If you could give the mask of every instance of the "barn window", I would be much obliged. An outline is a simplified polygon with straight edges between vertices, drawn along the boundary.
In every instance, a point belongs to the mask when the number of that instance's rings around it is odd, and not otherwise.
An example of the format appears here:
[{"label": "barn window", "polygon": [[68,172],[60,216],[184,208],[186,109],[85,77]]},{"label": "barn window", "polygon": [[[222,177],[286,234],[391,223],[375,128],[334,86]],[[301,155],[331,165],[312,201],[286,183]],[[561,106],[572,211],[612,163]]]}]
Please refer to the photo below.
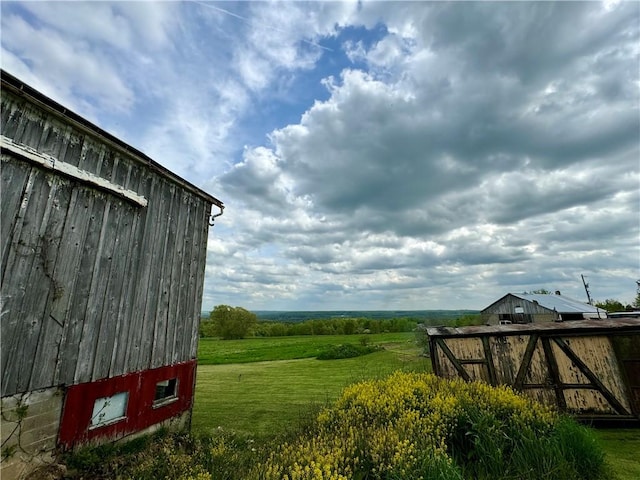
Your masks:
[{"label": "barn window", "polygon": [[162,405],[163,404],[177,399],[177,378],[173,378],[159,382],[156,385],[154,400],[154,406]]},{"label": "barn window", "polygon": [[95,400],[91,419],[90,428],[96,428],[118,422],[126,418],[126,411],[128,400],[128,392],[121,392],[108,397],[99,398]]}]

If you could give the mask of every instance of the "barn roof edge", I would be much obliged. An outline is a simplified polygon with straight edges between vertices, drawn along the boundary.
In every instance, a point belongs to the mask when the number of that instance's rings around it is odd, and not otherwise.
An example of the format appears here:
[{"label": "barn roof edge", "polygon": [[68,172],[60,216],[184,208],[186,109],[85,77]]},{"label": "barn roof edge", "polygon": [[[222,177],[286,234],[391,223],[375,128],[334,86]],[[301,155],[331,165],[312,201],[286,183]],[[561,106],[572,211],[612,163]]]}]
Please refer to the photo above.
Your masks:
[{"label": "barn roof edge", "polygon": [[105,140],[155,171],[212,204],[222,209],[224,208],[223,202],[160,164],[144,153],[86,119],[80,115],[70,110],[3,69],[0,69],[0,74],[2,87],[8,89],[21,96],[28,96],[37,103],[58,115],[67,118],[83,129]]}]

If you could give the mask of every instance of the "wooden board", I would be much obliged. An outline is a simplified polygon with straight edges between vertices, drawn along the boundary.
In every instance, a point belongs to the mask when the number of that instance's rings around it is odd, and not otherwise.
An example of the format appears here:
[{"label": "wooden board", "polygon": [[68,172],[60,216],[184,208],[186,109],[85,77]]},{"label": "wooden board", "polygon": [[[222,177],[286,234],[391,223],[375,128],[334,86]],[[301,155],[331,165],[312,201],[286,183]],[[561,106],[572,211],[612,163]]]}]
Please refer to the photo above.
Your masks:
[{"label": "wooden board", "polygon": [[[2,148],[0,241],[2,264],[0,292],[2,299],[2,396],[55,385],[86,382],[194,359],[206,257],[208,217],[212,201],[219,202],[86,122],[41,102],[32,103],[24,91],[19,95],[2,88]],[[66,171],[56,171],[52,163],[64,164]]]},{"label": "wooden board", "polygon": [[629,364],[640,366],[637,360],[620,359],[611,338],[624,345],[624,351],[640,353],[640,319],[626,319],[617,323],[598,320],[571,323],[565,326],[556,324],[540,325],[527,329],[522,326],[517,328],[475,327],[456,329],[428,329],[432,361],[435,373],[446,378],[460,377],[468,381],[480,380],[495,385],[503,384],[510,385],[543,402],[556,405],[559,409],[585,417],[611,416],[609,417],[640,418],[640,412],[634,396],[637,388],[634,383],[640,376],[640,372],[629,373]]}]

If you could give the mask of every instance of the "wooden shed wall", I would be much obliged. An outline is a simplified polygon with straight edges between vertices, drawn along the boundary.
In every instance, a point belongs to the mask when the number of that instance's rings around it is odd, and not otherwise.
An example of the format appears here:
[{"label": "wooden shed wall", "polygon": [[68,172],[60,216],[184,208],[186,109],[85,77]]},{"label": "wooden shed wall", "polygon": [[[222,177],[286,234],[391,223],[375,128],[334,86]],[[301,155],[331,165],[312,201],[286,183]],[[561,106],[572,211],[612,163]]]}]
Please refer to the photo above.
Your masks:
[{"label": "wooden shed wall", "polygon": [[149,200],[146,208],[114,194],[41,167],[4,148],[2,152],[0,240],[2,266],[0,291],[2,303],[1,339],[2,396],[62,384],[75,384],[171,364],[195,358],[204,274],[210,202],[128,152],[43,106],[2,89],[2,136],[10,142],[33,149],[132,191]]},{"label": "wooden shed wall", "polygon": [[506,314],[513,314],[517,306],[522,307],[524,314],[536,315],[543,314],[550,314],[549,310],[530,301],[524,300],[512,295],[508,295],[482,311],[482,315],[499,314],[501,313]]},{"label": "wooden shed wall", "polygon": [[[562,329],[563,325],[553,324],[546,329],[530,330],[505,328],[501,331],[495,327],[460,329],[456,333],[444,334],[435,329],[429,330],[432,361],[435,373],[446,378],[460,377],[468,381],[479,380],[495,385],[503,384],[510,385],[544,403],[556,405],[562,410],[589,417],[598,416],[640,418],[640,398],[638,394],[636,358],[640,355],[640,324],[621,325],[628,331],[622,331],[613,323],[598,329],[600,321],[575,322],[576,329]],[[614,343],[625,343],[624,352],[615,352]]]},{"label": "wooden shed wall", "polygon": [[[510,319],[515,323],[519,316],[525,324],[529,318],[533,323],[544,322],[551,322],[556,320],[557,316],[554,312],[535,303],[530,301],[524,300],[510,294],[483,310],[481,313],[484,323],[489,324],[499,324],[501,314],[508,314],[515,318]],[[523,312],[519,315],[515,314],[515,307],[521,307]]]}]

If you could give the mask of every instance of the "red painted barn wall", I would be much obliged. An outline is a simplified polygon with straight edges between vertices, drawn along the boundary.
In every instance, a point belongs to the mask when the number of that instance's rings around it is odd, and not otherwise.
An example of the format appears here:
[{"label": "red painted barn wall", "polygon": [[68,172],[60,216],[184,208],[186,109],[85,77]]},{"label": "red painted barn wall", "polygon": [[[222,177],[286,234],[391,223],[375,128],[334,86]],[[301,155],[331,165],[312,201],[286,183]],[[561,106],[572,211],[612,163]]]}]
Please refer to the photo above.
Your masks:
[{"label": "red painted barn wall", "polygon": [[[176,416],[191,408],[193,403],[193,395],[196,360],[182,363],[71,386],[67,390],[59,433],[59,444],[66,448],[100,438],[115,439],[142,430],[160,422]],[[122,392],[129,392],[125,418],[111,424],[90,428],[94,404],[97,399],[112,396]],[[157,406],[153,405],[157,382],[178,378],[177,399]]]}]

